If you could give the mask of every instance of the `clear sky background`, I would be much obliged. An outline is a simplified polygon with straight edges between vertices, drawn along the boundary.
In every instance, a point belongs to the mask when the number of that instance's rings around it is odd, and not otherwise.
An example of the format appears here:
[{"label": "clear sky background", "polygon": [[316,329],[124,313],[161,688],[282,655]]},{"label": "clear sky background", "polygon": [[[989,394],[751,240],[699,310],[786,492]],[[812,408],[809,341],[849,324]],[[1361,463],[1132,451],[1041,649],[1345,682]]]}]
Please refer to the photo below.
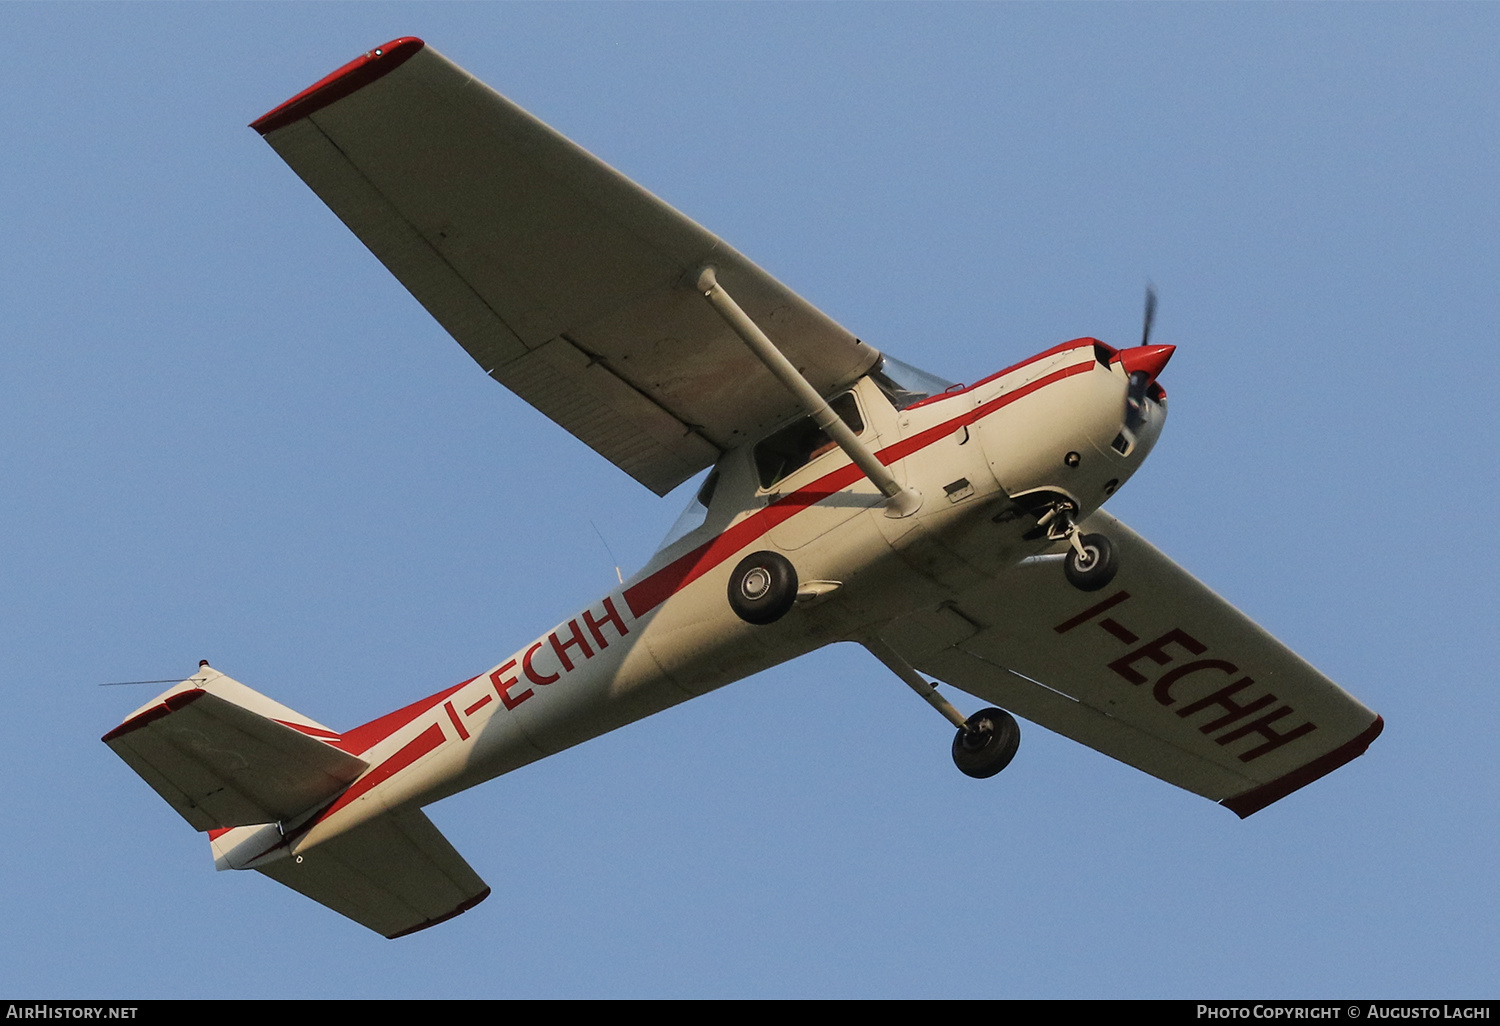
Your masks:
[{"label": "clear sky background", "polygon": [[[40,997],[805,996],[1497,996],[1500,932],[1496,546],[1500,282],[1500,5],[276,5],[2,5],[0,85],[0,769],[0,995]],[[615,583],[596,525],[628,571],[644,562],[686,498],[657,499],[487,377],[245,124],[364,50],[413,33],[721,236],[874,346],[948,378],[969,381],[1072,336],[1137,342],[1144,283],[1161,290],[1157,340],[1179,346],[1166,378],[1172,415],[1156,452],[1109,508],[1377,711],[1388,727],[1366,756],[1248,821],[1029,724],[1015,764],[979,783],[952,768],[949,727],[861,649],[836,645],[447,800],[428,812],[495,892],[455,922],[390,943],[254,873],[214,873],[207,845],[98,739],[160,687],[98,688],[99,681],[187,676],[201,659],[333,728],[345,729],[484,670]]]}]

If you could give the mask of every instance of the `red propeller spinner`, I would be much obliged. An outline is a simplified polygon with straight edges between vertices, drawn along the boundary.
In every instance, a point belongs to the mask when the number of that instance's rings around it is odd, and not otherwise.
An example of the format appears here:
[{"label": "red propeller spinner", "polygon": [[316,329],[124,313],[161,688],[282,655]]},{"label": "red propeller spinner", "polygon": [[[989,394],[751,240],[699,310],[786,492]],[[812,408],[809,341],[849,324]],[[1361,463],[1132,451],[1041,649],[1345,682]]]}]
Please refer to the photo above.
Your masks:
[{"label": "red propeller spinner", "polygon": [[1146,382],[1154,382],[1168,362],[1175,350],[1175,345],[1143,345],[1119,351],[1117,358],[1127,375],[1132,376],[1138,372],[1143,372],[1147,375]]}]

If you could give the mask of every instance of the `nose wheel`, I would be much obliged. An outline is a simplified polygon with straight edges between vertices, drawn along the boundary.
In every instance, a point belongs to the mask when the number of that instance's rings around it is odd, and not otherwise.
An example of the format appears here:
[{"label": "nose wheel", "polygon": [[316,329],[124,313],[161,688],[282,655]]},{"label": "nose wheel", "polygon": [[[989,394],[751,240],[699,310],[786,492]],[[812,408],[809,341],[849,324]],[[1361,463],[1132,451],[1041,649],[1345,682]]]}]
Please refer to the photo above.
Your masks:
[{"label": "nose wheel", "polygon": [[953,760],[959,770],[970,777],[982,779],[996,775],[1009,765],[1018,750],[1020,735],[1019,726],[1013,716],[999,708],[988,708],[971,715],[957,732],[952,747]]},{"label": "nose wheel", "polygon": [[1101,534],[1079,535],[1075,533],[1072,539],[1072,547],[1064,560],[1064,574],[1070,584],[1082,591],[1095,591],[1103,588],[1113,580],[1118,570],[1116,551],[1110,539]]},{"label": "nose wheel", "polygon": [[1074,508],[1070,502],[1062,501],[1052,506],[1038,518],[1038,527],[1046,530],[1046,536],[1053,541],[1068,541],[1070,548],[1064,559],[1064,574],[1070,584],[1082,591],[1095,591],[1103,588],[1113,580],[1119,568],[1115,547],[1108,537],[1099,533],[1083,535],[1073,518]]}]

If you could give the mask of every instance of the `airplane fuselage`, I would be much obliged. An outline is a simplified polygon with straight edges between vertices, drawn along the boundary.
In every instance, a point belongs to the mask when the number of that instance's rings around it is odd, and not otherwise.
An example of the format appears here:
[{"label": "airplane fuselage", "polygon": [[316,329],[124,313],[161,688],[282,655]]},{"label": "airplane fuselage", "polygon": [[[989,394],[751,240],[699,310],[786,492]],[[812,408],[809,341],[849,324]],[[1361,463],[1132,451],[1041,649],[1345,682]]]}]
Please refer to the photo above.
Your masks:
[{"label": "airplane fuselage", "polygon": [[[1158,391],[1143,423],[1125,426],[1127,377],[1111,348],[1079,338],[977,382],[898,409],[870,375],[851,385],[861,438],[923,502],[911,516],[889,516],[882,496],[837,447],[769,481],[764,454],[748,444],[723,455],[699,525],[668,543],[631,579],[482,674],[335,739],[324,739],[364,759],[372,767],[330,804],[278,829],[284,839],[268,846],[265,828],[241,827],[215,836],[215,853],[238,869],[305,851],[386,811],[433,801],[832,642],[857,639],[895,618],[987,579],[1054,544],[1038,529],[1036,513],[1044,503],[1065,500],[1080,518],[1093,511],[1134,472],[1154,444],[1165,417],[1165,399]],[[778,622],[756,626],[737,617],[726,600],[730,572],[740,557],[762,549],[781,553],[795,567],[799,588],[796,606]]]},{"label": "airplane fuselage", "polygon": [[[951,386],[870,347],[720,239],[544,125],[413,36],[368,51],[251,124],[489,376],[659,496],[711,466],[688,507],[644,569],[481,674],[341,734],[208,666],[142,706],[101,738],[194,829],[207,832],[218,869],[254,869],[387,937],[400,937],[465,912],[491,889],[422,811],[422,806],[829,643],[855,641],[951,724],[954,766],[972,779],[992,777],[1010,764],[1021,738],[1017,715],[1247,817],[1360,756],[1384,721],[1100,506],[1137,470],[1160,436],[1167,406],[1158,379],[1174,347],[1149,344],[1157,303],[1148,288],[1140,345],[1119,351],[1088,337],[1064,343],[965,387]],[[934,679],[990,706],[967,714],[936,690]]]}]

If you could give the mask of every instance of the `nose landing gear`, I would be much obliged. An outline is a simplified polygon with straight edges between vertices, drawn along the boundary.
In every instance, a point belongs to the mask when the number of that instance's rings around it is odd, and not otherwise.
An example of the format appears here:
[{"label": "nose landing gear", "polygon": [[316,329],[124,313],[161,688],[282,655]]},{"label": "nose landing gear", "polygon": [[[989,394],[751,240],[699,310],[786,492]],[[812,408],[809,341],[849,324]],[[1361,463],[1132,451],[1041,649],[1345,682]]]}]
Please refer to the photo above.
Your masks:
[{"label": "nose landing gear", "polygon": [[1044,529],[1048,538],[1054,541],[1067,540],[1071,547],[1064,560],[1064,574],[1070,584],[1081,591],[1095,591],[1103,588],[1113,580],[1119,568],[1115,547],[1107,536],[1100,534],[1082,534],[1072,516],[1074,508],[1070,502],[1060,501],[1048,508],[1038,519],[1038,527]]},{"label": "nose landing gear", "polygon": [[1080,535],[1076,533],[1071,538],[1073,547],[1064,560],[1064,575],[1075,588],[1084,591],[1095,591],[1103,588],[1113,580],[1118,569],[1115,549],[1110,539],[1101,534]]}]

